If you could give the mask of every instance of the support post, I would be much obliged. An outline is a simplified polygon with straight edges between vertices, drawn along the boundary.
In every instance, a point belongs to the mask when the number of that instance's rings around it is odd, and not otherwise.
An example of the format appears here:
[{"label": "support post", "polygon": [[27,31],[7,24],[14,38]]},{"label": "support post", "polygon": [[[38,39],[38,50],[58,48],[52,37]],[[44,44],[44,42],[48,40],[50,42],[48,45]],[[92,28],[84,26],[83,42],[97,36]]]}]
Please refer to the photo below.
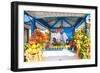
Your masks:
[{"label": "support post", "polygon": [[31,35],[36,27],[35,24],[35,18],[32,18],[31,30]]}]

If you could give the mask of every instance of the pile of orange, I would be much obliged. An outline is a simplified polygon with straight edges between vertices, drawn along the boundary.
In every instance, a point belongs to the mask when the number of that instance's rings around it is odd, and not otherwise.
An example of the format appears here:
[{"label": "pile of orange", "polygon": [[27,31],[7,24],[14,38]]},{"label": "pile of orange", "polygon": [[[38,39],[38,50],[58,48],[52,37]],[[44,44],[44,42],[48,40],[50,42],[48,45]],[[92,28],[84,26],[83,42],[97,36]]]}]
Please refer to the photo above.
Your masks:
[{"label": "pile of orange", "polygon": [[45,33],[40,32],[37,28],[36,31],[35,29],[29,41],[29,43],[32,43],[30,44],[35,43],[47,43],[49,40],[49,34],[45,32]]}]

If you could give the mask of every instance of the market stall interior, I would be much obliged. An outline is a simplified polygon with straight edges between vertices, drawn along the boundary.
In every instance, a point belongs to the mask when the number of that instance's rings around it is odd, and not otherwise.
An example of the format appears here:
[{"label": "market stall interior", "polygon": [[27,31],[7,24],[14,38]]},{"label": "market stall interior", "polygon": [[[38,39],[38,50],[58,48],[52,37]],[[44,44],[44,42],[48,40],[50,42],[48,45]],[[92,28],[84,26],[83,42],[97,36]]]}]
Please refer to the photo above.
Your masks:
[{"label": "market stall interior", "polygon": [[34,11],[24,11],[24,61],[27,62],[34,62],[51,61],[59,61],[66,60],[85,59],[89,59],[91,58],[90,53],[91,49],[90,48],[90,31],[91,19],[90,14],[80,13],[72,13],[56,12],[52,12]]}]

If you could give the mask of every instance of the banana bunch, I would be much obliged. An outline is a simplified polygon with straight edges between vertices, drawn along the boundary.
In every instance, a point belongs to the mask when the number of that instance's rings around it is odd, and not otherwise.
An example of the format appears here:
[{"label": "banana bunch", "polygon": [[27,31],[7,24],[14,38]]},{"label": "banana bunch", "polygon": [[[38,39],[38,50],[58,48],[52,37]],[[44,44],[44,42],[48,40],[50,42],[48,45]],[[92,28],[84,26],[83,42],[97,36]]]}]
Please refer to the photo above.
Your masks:
[{"label": "banana bunch", "polygon": [[43,44],[37,43],[39,44],[34,44],[30,45],[29,43],[28,47],[29,48],[25,50],[25,56],[26,62],[41,61],[42,61],[43,57],[42,56],[43,51],[42,53],[43,48]]},{"label": "banana bunch", "polygon": [[73,38],[75,43],[77,44],[75,44],[77,47],[77,53],[79,58],[82,59],[89,59],[90,57],[90,34],[86,33],[85,32],[85,28],[83,26],[83,28],[76,31]]}]

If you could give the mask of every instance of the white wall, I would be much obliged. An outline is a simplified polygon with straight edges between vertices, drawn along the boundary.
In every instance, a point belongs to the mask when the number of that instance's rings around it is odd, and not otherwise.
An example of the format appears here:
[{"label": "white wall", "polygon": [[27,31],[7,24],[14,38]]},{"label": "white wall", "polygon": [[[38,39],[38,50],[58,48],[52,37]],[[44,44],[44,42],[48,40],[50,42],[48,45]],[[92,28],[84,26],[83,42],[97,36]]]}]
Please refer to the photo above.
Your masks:
[{"label": "white wall", "polygon": [[[14,0],[0,0],[0,73],[11,73],[10,69],[9,71],[10,65],[10,20],[11,16],[10,11],[10,2]],[[100,0],[20,0],[23,1],[41,2],[50,3],[56,3],[67,4],[71,4],[86,5],[95,5],[93,6],[97,5],[99,8],[97,9],[100,9],[100,5],[99,6]],[[100,69],[100,66],[96,67],[88,68],[81,68],[67,69],[53,70],[47,71],[49,70],[43,71],[42,70],[41,73],[45,73],[49,72],[49,73],[51,72],[56,73],[54,72],[59,72],[59,73],[63,72],[67,73],[65,72],[70,73],[88,73],[86,72],[90,73],[93,72],[98,73],[100,72],[99,67]],[[100,52],[100,46],[98,48],[98,52]],[[40,71],[36,71],[36,73],[39,73]],[[98,37],[100,37],[100,34],[98,34]],[[99,29],[100,25],[98,25],[98,27]],[[97,60],[100,61],[100,58]],[[100,57],[100,53],[98,54]],[[100,10],[99,10],[98,14],[100,11]],[[99,32],[100,30],[100,29],[98,30]],[[98,16],[100,15],[99,13]],[[99,21],[98,24],[100,23]],[[98,40],[100,40],[99,38]],[[100,43],[99,41],[98,43]],[[30,72],[32,73],[32,71]],[[98,18],[99,20],[99,17]]]}]

